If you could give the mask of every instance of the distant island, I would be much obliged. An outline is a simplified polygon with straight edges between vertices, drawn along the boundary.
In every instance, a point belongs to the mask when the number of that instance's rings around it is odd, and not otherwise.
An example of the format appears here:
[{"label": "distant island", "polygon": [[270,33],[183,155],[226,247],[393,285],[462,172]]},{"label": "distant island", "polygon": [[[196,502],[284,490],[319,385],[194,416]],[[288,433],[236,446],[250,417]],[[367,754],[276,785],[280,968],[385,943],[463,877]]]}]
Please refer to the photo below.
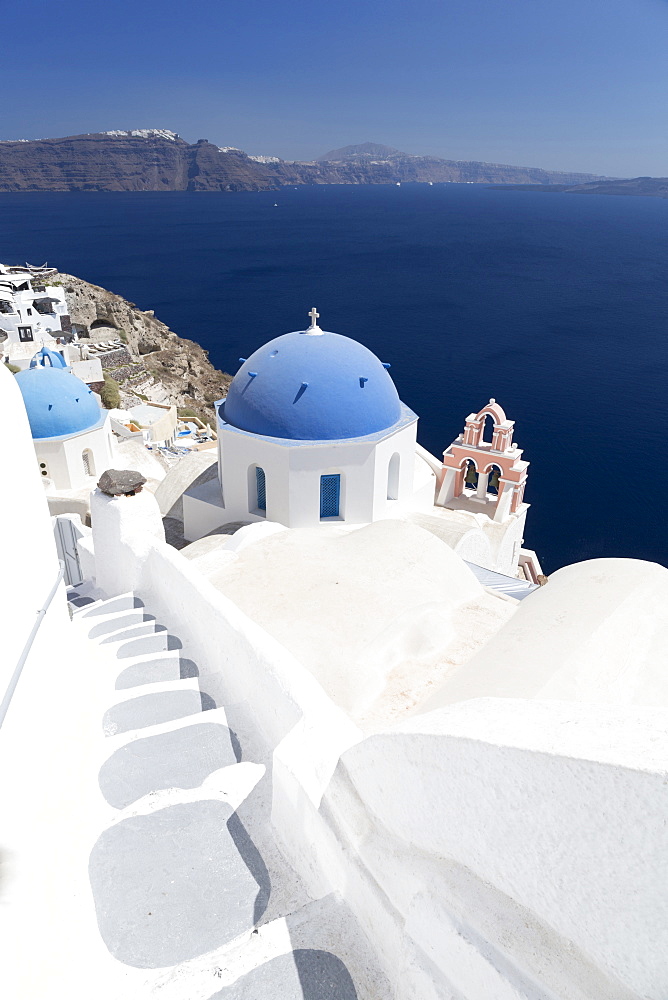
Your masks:
[{"label": "distant island", "polygon": [[51,191],[246,191],[275,190],[288,185],[430,183],[465,183],[569,187],[603,180],[592,174],[555,172],[536,168],[412,155],[386,146],[366,142],[331,151],[313,161],[287,161],[271,155],[251,155],[233,147],[220,147],[203,138],[190,145],[176,133],[163,129],[134,129],[37,140],[0,140],[0,192]]},{"label": "distant island", "polygon": [[[630,195],[650,197],[668,198],[668,178],[638,177],[627,179],[602,179],[597,181],[570,185],[562,184],[543,185],[539,189],[555,192],[583,194]],[[501,184],[493,187],[515,190],[537,190],[537,186],[533,184]]]}]

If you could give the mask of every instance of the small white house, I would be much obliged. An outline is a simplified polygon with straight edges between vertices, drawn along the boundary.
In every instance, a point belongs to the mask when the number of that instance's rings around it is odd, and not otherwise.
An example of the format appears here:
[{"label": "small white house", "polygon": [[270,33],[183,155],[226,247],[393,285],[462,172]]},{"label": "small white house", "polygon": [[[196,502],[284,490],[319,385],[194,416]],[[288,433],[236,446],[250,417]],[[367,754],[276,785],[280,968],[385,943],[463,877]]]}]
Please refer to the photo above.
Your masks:
[{"label": "small white house", "polygon": [[317,313],[312,309],[310,329],[277,337],[257,350],[248,360],[244,358],[225,399],[217,404],[219,479],[190,489],[184,496],[184,533],[191,541],[227,522],[269,520],[295,529],[335,521],[360,524],[398,515],[403,505],[432,507],[436,476],[416,454],[417,415],[402,403],[386,366],[362,344],[339,334],[322,331],[316,324]]},{"label": "small white house", "polygon": [[40,475],[57,490],[73,490],[94,486],[94,479],[113,465],[113,441],[108,412],[100,407],[98,399],[91,389],[65,366],[62,356],[56,352],[43,349],[33,360],[33,366],[18,373],[16,377],[29,419]]}]

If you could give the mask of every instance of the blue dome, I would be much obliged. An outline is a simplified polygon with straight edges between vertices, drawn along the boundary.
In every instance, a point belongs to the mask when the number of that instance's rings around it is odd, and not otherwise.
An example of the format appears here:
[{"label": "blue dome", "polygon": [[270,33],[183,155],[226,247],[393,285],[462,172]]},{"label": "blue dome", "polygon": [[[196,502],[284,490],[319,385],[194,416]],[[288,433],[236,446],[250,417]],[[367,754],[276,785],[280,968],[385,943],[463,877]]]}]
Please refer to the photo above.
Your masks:
[{"label": "blue dome", "polygon": [[44,347],[34,355],[30,362],[30,369],[40,365],[44,367],[63,368],[68,368],[67,364],[62,355],[62,354]]},{"label": "blue dome", "polygon": [[366,436],[392,427],[401,417],[401,403],[393,382],[386,369],[372,352],[355,340],[330,332],[318,333],[294,332],[276,338],[263,346],[244,362],[231,383],[226,400],[221,407],[221,419],[240,429],[260,435],[299,440],[335,440]]},{"label": "blue dome", "polygon": [[104,415],[92,390],[67,369],[38,365],[15,374],[23,398],[30,424],[33,439],[67,436],[91,429],[103,422]]}]

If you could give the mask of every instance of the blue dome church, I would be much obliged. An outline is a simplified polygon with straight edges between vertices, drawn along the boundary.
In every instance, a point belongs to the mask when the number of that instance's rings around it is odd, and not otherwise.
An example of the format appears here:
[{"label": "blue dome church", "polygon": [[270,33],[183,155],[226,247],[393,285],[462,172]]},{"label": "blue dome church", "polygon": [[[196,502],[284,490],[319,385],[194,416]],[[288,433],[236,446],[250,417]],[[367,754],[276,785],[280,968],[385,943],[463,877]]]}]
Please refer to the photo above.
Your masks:
[{"label": "blue dome church", "polygon": [[184,495],[184,524],[186,537],[192,541],[227,522],[268,520],[290,527],[309,527],[325,522],[365,523],[394,516],[402,502],[416,506],[416,488],[424,494],[425,506],[433,505],[434,473],[420,462],[416,481],[417,415],[401,402],[388,367],[358,341],[319,329],[317,312],[312,308],[310,328],[276,337],[242,360],[225,399],[217,403],[218,459],[219,479],[191,489]]},{"label": "blue dome church", "polygon": [[100,407],[99,399],[86,384],[72,373],[59,353],[43,347],[31,360],[30,367],[15,375],[28,416],[40,474],[49,486],[58,491],[78,490],[92,485],[94,478],[113,465],[113,440],[108,412]]}]

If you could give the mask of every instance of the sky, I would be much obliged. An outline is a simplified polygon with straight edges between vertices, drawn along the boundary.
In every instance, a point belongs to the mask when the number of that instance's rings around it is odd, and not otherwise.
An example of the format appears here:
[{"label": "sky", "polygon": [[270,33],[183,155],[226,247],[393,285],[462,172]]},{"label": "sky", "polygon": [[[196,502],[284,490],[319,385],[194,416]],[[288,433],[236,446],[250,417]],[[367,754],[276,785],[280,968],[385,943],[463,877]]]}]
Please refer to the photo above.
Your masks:
[{"label": "sky", "polygon": [[5,59],[0,107],[0,139],[52,137],[115,129],[170,128],[191,142],[204,137],[217,144],[290,159],[310,159],[344,145],[368,141],[383,143],[412,153],[623,176],[668,176],[667,82],[668,72],[668,0],[341,0],[327,4],[313,0],[110,0],[101,5],[71,0],[48,6],[44,0],[22,0],[3,9]]}]

